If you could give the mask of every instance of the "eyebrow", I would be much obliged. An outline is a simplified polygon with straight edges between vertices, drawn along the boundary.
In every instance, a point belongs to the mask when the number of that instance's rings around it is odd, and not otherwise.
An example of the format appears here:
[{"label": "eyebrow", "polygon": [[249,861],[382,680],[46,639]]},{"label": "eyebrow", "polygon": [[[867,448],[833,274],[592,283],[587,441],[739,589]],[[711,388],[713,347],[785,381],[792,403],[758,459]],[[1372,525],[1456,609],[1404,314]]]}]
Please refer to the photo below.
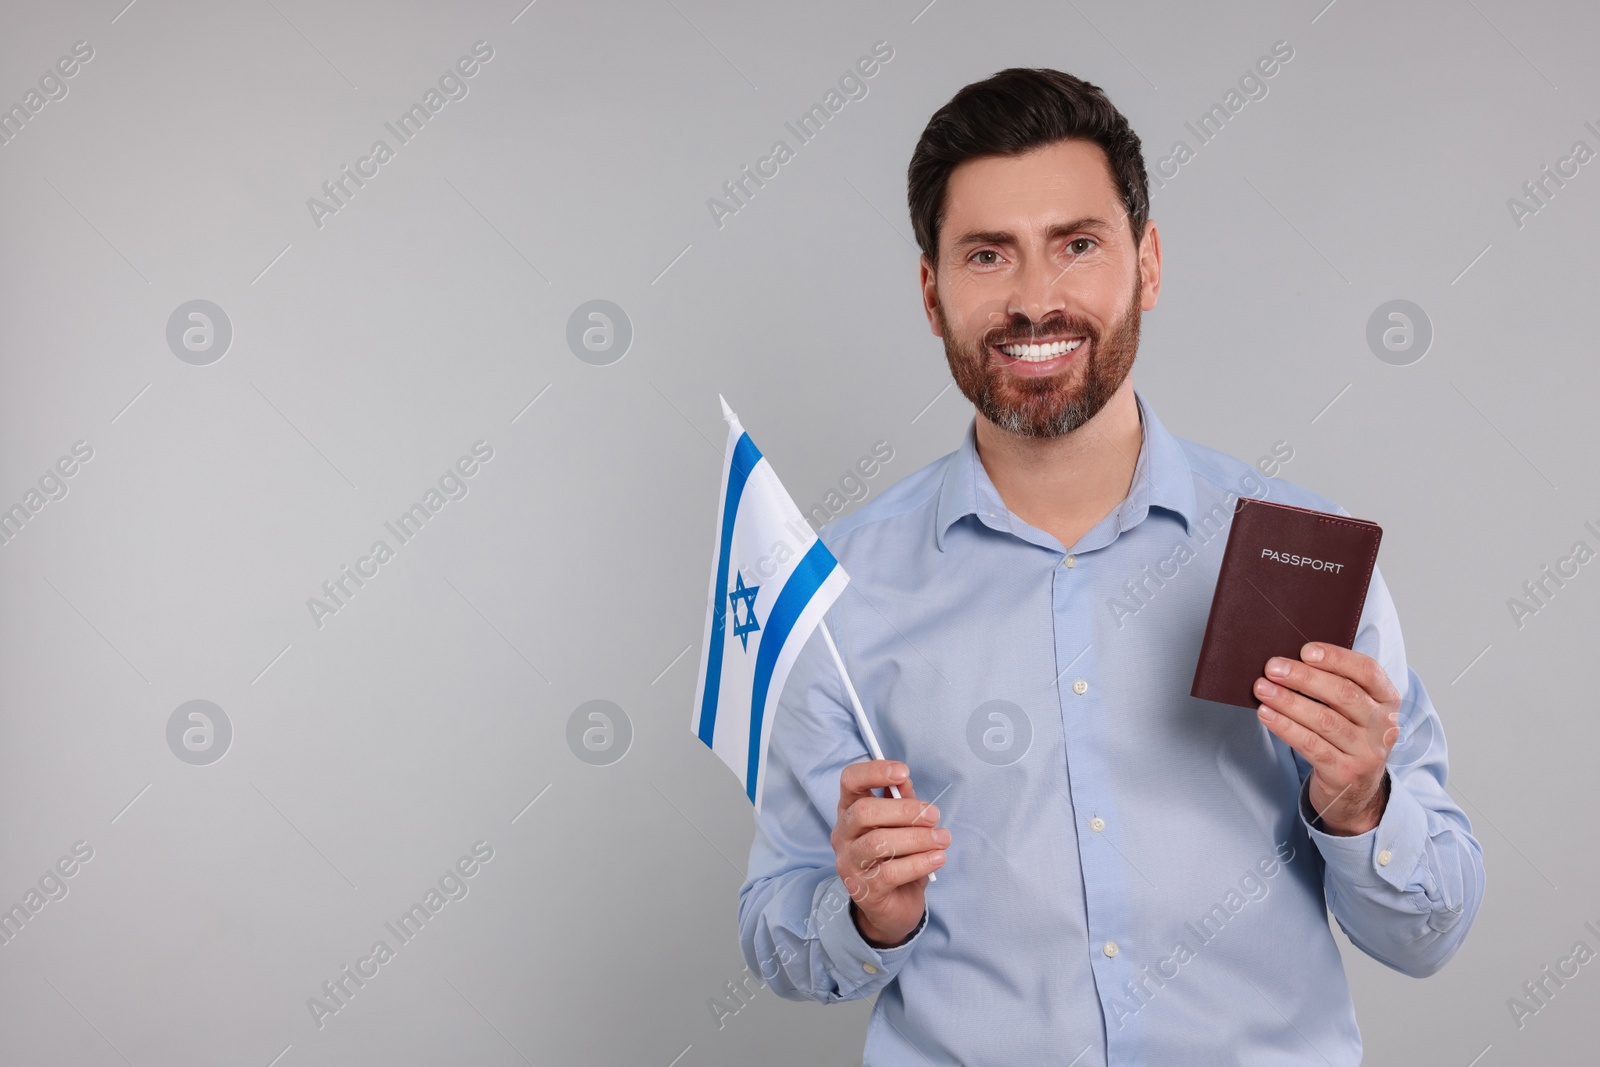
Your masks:
[{"label": "eyebrow", "polygon": [[[978,230],[966,232],[952,242],[952,248],[958,248],[981,244],[1017,244],[1017,236],[1010,231],[998,230],[989,231]],[[1104,231],[1111,229],[1110,223],[1096,216],[1086,216],[1050,226],[1046,234],[1047,239],[1055,239],[1083,230],[1093,230]]]}]

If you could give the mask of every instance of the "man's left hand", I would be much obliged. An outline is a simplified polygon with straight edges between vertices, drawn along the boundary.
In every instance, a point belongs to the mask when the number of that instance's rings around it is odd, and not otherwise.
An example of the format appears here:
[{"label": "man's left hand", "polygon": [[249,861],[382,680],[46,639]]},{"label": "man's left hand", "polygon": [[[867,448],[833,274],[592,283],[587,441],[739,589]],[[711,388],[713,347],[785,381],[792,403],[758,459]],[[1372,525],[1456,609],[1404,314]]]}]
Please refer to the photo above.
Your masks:
[{"label": "man's left hand", "polygon": [[1313,641],[1302,647],[1299,661],[1275,656],[1267,661],[1264,677],[1256,679],[1255,694],[1262,702],[1257,715],[1272,733],[1299,752],[1312,766],[1308,798],[1325,832],[1340,836],[1356,836],[1377,827],[1387,802],[1386,760],[1398,737],[1400,695],[1381,666],[1367,654]]}]

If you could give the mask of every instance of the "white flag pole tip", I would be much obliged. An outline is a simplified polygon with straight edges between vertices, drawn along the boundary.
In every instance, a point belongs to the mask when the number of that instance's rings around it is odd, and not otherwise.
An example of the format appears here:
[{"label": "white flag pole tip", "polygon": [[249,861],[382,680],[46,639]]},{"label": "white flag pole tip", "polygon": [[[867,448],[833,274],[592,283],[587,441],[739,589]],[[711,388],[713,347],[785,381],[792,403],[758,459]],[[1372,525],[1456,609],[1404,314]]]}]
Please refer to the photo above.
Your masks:
[{"label": "white flag pole tip", "polygon": [[720,393],[718,397],[724,420],[730,423],[737,417]]}]

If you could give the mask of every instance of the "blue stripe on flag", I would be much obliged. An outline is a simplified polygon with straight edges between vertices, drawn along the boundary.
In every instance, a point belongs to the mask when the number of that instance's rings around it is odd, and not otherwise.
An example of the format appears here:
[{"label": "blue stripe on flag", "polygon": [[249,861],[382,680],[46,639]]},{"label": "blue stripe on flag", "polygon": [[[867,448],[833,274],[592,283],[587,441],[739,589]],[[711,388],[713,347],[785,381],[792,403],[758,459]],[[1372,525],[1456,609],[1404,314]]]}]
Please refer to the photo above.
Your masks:
[{"label": "blue stripe on flag", "polygon": [[768,691],[777,660],[796,621],[836,566],[835,558],[819,537],[814,543],[789,577],[770,611],[761,637],[753,685],[746,782],[748,797],[754,803],[757,784],[763,720]]},{"label": "blue stripe on flag", "polygon": [[708,747],[712,747],[721,685],[724,638],[726,623],[727,602],[728,560],[740,499],[749,475],[761,460],[762,455],[747,433],[743,433],[737,442],[732,456],[723,510],[723,521],[717,558],[716,597],[699,729],[699,737]]}]

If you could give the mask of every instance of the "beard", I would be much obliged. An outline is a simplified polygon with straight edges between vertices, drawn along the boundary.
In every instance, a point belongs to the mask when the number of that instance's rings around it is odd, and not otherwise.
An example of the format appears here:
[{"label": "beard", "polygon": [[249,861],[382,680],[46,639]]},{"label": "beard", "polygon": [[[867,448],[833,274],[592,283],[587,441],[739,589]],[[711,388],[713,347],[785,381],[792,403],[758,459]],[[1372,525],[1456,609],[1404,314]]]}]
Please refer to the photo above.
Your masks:
[{"label": "beard", "polygon": [[[1024,438],[1054,438],[1073,432],[1101,411],[1127,378],[1136,354],[1140,334],[1142,281],[1136,268],[1133,295],[1122,316],[1102,335],[1089,321],[1065,314],[1049,317],[1035,325],[1024,314],[1013,315],[1005,326],[995,326],[972,337],[958,338],[945,319],[942,301],[936,309],[950,371],[960,390],[984,417],[1001,429]],[[1072,361],[1062,370],[1046,377],[1020,377],[1003,368],[986,347],[1070,336],[1085,337],[1077,352],[1088,351]]]}]

